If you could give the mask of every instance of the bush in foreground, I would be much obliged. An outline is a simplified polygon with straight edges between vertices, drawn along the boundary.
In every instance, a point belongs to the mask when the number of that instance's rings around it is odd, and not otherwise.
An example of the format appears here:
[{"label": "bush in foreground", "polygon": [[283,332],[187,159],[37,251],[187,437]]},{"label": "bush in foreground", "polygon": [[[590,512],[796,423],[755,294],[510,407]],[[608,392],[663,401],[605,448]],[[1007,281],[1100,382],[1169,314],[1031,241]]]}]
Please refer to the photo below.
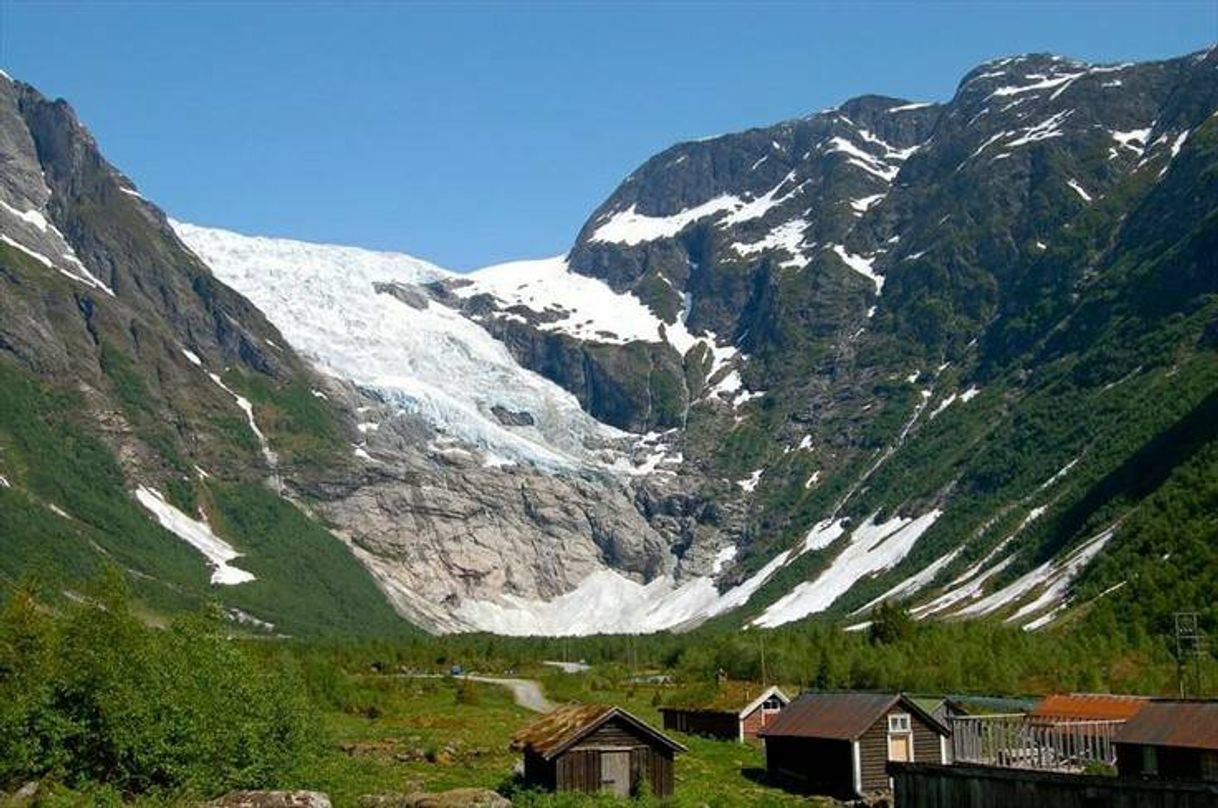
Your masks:
[{"label": "bush in foreground", "polygon": [[0,788],[32,779],[52,778],[75,788],[99,783],[129,795],[153,792],[187,792],[205,796],[236,788],[266,788],[282,783],[309,763],[320,747],[320,724],[296,677],[280,666],[255,664],[246,653],[224,636],[221,621],[204,617],[183,618],[164,631],[148,628],[134,615],[120,578],[111,574],[93,595],[56,609],[48,608],[29,587],[15,590],[0,613]]}]

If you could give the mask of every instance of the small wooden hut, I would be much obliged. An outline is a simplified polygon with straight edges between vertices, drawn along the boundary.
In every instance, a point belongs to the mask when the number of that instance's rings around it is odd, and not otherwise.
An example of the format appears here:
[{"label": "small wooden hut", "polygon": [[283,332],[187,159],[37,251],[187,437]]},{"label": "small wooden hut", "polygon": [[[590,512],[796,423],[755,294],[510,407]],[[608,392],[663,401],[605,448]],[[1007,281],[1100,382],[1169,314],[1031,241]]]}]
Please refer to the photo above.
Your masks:
[{"label": "small wooden hut", "polygon": [[1123,777],[1162,780],[1190,780],[1218,782],[1218,701],[1153,701],[1145,704],[1140,711],[1123,725],[1114,738],[1118,773]]},{"label": "small wooden hut", "polygon": [[667,704],[660,708],[664,729],[741,742],[757,738],[757,733],[772,721],[790,700],[778,687],[764,688],[760,685],[741,682],[722,682],[712,691],[697,689],[678,694]]},{"label": "small wooden hut", "polygon": [[524,754],[524,778],[526,785],[553,791],[573,791],[587,793],[607,792],[622,796],[637,795],[645,788],[656,796],[667,797],[673,793],[673,768],[675,754],[686,751],[683,746],[622,709],[606,705],[569,705],[555,710],[517,732],[512,741],[512,748]]},{"label": "small wooden hut", "polygon": [[765,743],[767,771],[776,779],[794,781],[803,791],[848,799],[890,789],[887,767],[888,762],[947,763],[950,731],[903,694],[841,692],[831,693],[807,692],[789,704],[772,723],[759,733]]}]

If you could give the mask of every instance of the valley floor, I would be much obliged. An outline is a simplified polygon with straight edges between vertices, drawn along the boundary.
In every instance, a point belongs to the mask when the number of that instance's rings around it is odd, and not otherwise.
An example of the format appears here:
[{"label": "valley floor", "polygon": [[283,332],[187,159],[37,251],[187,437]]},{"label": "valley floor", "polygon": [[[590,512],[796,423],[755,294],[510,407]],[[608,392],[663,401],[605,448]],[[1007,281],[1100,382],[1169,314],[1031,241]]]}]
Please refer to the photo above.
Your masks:
[{"label": "valley floor", "polygon": [[[312,778],[300,786],[327,792],[337,808],[357,805],[359,796],[389,792],[440,791],[468,786],[509,791],[516,806],[568,806],[622,804],[612,799],[547,795],[514,790],[514,771],[521,758],[508,749],[512,733],[535,718],[535,713],[515,703],[515,687],[455,678],[415,678],[370,674],[353,677],[349,704],[326,715],[331,737],[326,755]],[[678,757],[676,768],[676,795],[662,804],[676,806],[786,806],[822,804],[816,800],[789,794],[764,782],[764,759],[760,747],[674,734],[690,751]],[[594,690],[595,682],[580,676],[537,671],[544,680],[545,695],[553,702],[577,701],[615,703],[658,727],[661,717],[653,703],[658,688]]]}]

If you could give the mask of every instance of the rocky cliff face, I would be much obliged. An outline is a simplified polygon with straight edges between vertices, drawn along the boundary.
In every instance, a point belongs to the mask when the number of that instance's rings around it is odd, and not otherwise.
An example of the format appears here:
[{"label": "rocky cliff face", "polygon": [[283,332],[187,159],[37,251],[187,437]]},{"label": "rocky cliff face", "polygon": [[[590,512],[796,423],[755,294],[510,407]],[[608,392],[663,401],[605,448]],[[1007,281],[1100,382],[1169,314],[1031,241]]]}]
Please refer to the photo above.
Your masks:
[{"label": "rocky cliff face", "polygon": [[[935,105],[869,95],[793,122],[671,147],[637,169],[588,219],[567,256],[456,275],[406,256],[243,236],[169,221],[105,161],[65,105],[0,79],[0,235],[0,369],[39,392],[7,399],[0,431],[0,518],[22,541],[3,572],[17,576],[48,540],[33,513],[63,511],[50,543],[67,563],[92,541],[98,557],[117,557],[160,609],[218,592],[230,609],[288,632],[391,627],[396,613],[428,629],[555,633],[687,627],[709,619],[772,626],[826,612],[856,620],[881,599],[907,599],[918,616],[995,615],[1037,629],[1114,583],[1095,559],[1139,557],[1136,511],[1216,438],[1200,425],[1218,381],[1213,167],[1218,164],[1218,58],[1213,51],[1150,65],[1093,66],[1045,55],[996,60],[967,74],[951,101]],[[118,464],[101,489],[39,470],[28,427],[37,399],[65,392],[63,435],[95,434],[89,450]],[[243,570],[252,580],[208,588],[207,562]],[[300,588],[325,593],[323,606],[304,604]]]}]

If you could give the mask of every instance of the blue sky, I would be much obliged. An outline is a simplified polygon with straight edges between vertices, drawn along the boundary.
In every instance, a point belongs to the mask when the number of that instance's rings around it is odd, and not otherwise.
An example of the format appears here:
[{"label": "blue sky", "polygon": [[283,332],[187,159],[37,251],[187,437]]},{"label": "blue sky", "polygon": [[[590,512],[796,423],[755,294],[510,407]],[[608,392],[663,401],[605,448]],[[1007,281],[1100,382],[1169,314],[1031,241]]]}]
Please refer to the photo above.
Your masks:
[{"label": "blue sky", "polygon": [[111,159],[151,198],[177,218],[249,232],[407,251],[456,270],[566,251],[584,219],[640,161],[679,140],[774,123],[871,91],[920,101],[947,99],[966,70],[989,57],[1046,50],[1094,61],[1143,60],[1182,54],[1218,41],[1218,2],[904,3],[456,3],[23,2],[0,0],[0,67],[51,95],[69,99]]}]

